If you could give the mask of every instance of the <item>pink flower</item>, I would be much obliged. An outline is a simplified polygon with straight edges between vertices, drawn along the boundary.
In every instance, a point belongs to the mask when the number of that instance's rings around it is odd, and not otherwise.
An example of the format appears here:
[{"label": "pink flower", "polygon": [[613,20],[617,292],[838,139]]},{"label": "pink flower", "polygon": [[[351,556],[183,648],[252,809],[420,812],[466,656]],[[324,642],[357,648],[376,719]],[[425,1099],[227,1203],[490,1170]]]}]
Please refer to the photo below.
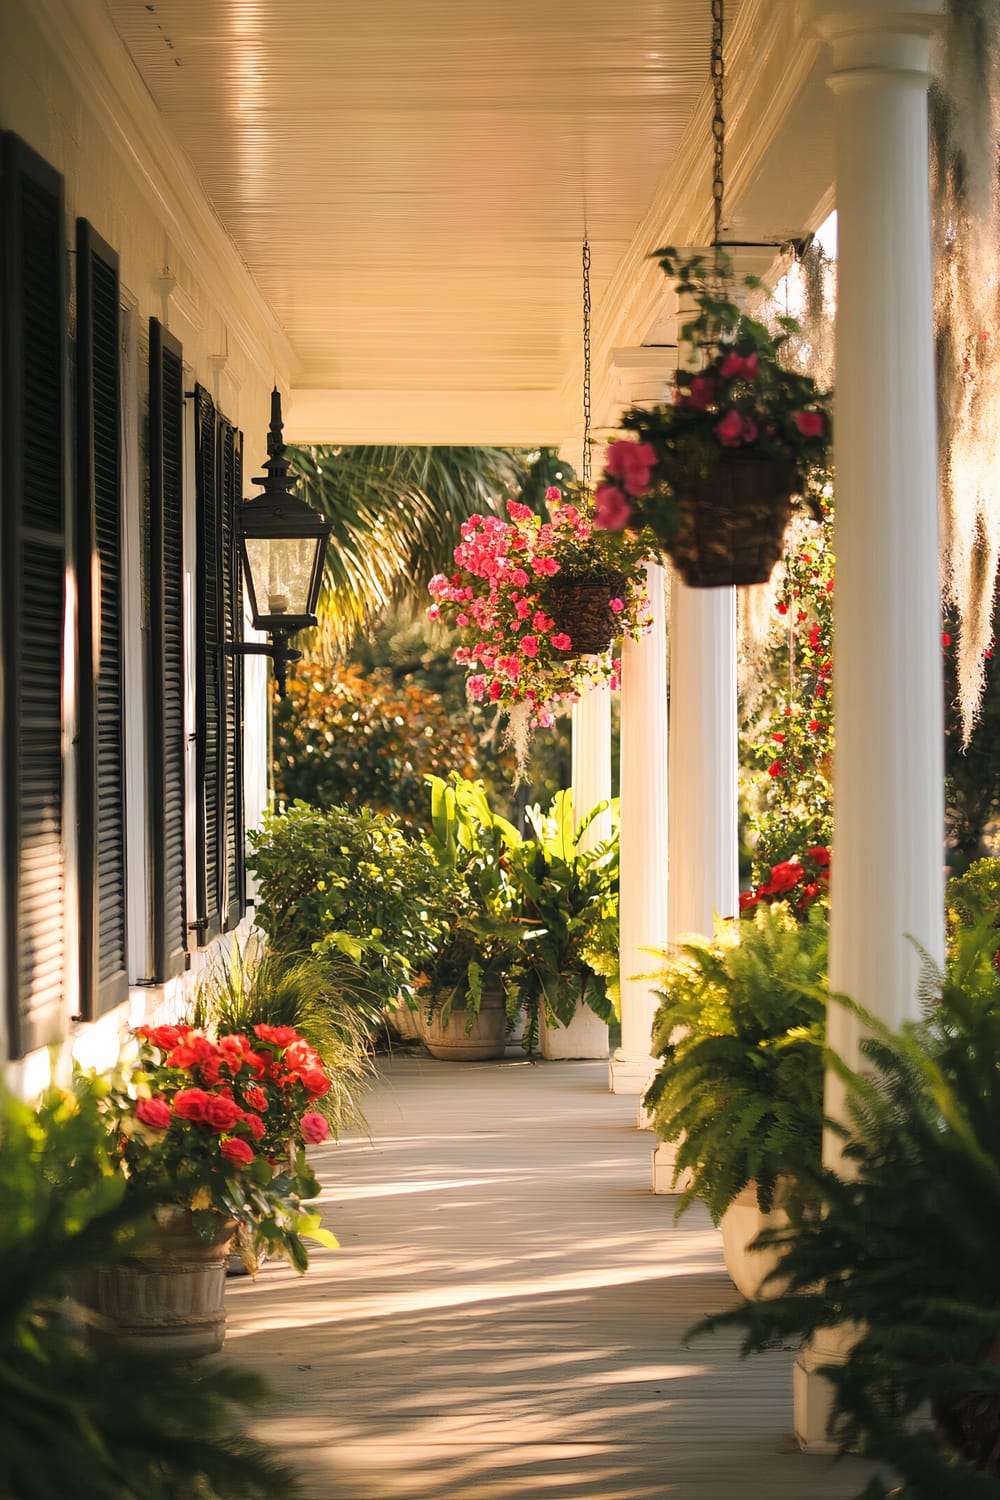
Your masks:
[{"label": "pink flower", "polygon": [[741,431],[742,441],[746,444],[750,444],[757,440],[759,433],[759,429],[756,423],[750,418],[744,416]]},{"label": "pink flower", "polygon": [[436,622],[440,620],[440,608],[438,604],[434,604],[426,609],[426,615],[429,620]]},{"label": "pink flower", "polygon": [[302,1116],[301,1125],[302,1135],[307,1144],[318,1144],[326,1140],[329,1136],[329,1125],[322,1115],[315,1112],[307,1112]]},{"label": "pink flower", "polygon": [[546,501],[550,506],[559,502],[562,498],[562,492],[558,486],[551,486],[547,488],[545,496]]},{"label": "pink flower", "polygon": [[756,378],[758,371],[758,357],[756,353],[743,357],[731,351],[725,356],[720,367],[720,373],[724,379],[742,378],[746,380],[752,380]]},{"label": "pink flower", "polygon": [[815,411],[801,411],[795,413],[793,418],[798,431],[804,437],[818,437],[823,436],[825,421],[823,413]]},{"label": "pink flower", "polygon": [[533,659],[537,656],[538,650],[538,636],[530,635],[524,637],[521,642],[521,651],[524,656]]},{"label": "pink flower", "polygon": [[538,632],[546,633],[553,628],[554,622],[551,617],[547,616],[544,611],[539,610],[533,615],[532,622],[533,628]]},{"label": "pink flower", "polygon": [[527,586],[529,582],[529,576],[523,569],[517,568],[511,575],[511,582],[519,588],[523,588]]},{"label": "pink flower", "polygon": [[716,384],[714,380],[705,376],[695,376],[692,380],[687,394],[690,405],[700,410],[706,410],[716,398]]},{"label": "pink flower", "polygon": [[743,419],[738,411],[731,410],[716,424],[715,431],[721,444],[725,446],[738,446],[742,443]]},{"label": "pink flower", "polygon": [[518,621],[525,621],[532,612],[530,603],[525,599],[518,599],[515,604],[515,611]]},{"label": "pink flower", "polygon": [[440,597],[449,589],[449,580],[443,575],[438,574],[432,577],[428,586],[431,594],[435,597]]},{"label": "pink flower", "polygon": [[166,1130],[170,1125],[172,1116],[169,1105],[160,1098],[139,1099],[136,1106],[136,1116],[141,1122],[150,1128],[158,1130]]},{"label": "pink flower", "polygon": [[552,647],[558,651],[567,651],[571,648],[572,644],[571,638],[565,633],[559,633],[552,636],[551,641]]},{"label": "pink flower", "polygon": [[546,728],[551,728],[555,723],[555,714],[549,709],[541,709],[537,715],[537,722],[539,727]]},{"label": "pink flower", "polygon": [[482,675],[476,675],[468,677],[466,686],[469,696],[476,702],[481,701],[486,691],[486,678]]},{"label": "pink flower", "polygon": [[620,615],[624,609],[624,603],[622,599],[618,598],[615,598],[609,601],[609,607],[615,615]]},{"label": "pink flower", "polygon": [[495,679],[491,683],[489,689],[489,697],[491,701],[497,701],[500,697],[503,691],[501,683]]},{"label": "pink flower", "polygon": [[626,441],[620,441],[609,445],[606,456],[606,469],[609,474],[620,479],[626,493],[632,496],[639,496],[649,488],[651,471],[656,461],[655,451],[649,443],[638,444]]},{"label": "pink flower", "polygon": [[533,514],[530,508],[522,503],[513,501],[509,501],[507,505],[508,514],[512,520],[516,522],[530,520]]},{"label": "pink flower", "polygon": [[458,614],[456,617],[456,625],[459,627],[466,627],[469,623],[469,616],[463,612]]},{"label": "pink flower", "polygon": [[632,514],[632,508],[619,488],[606,483],[598,486],[595,492],[595,524],[598,528],[611,531],[620,531],[626,526]]},{"label": "pink flower", "polygon": [[532,566],[533,570],[537,576],[551,576],[560,571],[560,564],[554,557],[536,557],[532,562]]}]

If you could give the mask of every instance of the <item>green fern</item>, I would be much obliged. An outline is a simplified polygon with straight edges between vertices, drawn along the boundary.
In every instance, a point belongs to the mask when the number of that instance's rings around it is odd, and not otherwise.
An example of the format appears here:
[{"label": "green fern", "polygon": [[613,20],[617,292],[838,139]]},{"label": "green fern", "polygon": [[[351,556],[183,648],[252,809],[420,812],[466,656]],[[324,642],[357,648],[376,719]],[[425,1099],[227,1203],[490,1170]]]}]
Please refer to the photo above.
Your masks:
[{"label": "green fern", "polygon": [[677,1143],[676,1175],[690,1168],[693,1182],[679,1197],[678,1216],[697,1198],[704,1200],[717,1223],[735,1197],[754,1181],[761,1210],[771,1209],[778,1178],[818,1164],[821,1140],[827,932],[826,914],[816,908],[800,923],[781,904],[759,909],[752,920],[738,924],[722,923],[713,941],[696,939],[684,944],[659,978],[661,1002],[654,1024],[653,1050],[665,1060],[644,1099],[660,1138]]}]

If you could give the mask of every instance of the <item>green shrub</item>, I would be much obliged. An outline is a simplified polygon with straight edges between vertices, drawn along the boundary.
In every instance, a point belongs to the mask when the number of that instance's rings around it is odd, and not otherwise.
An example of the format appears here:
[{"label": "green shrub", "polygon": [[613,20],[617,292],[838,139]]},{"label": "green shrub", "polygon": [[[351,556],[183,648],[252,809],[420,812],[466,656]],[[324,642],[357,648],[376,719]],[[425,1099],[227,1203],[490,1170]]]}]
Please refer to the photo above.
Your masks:
[{"label": "green shrub", "polygon": [[815,907],[797,921],[785,905],[760,906],[751,919],[721,925],[715,939],[687,941],[659,978],[661,1003],[654,1022],[653,1052],[665,1059],[644,1100],[661,1139],[679,1143],[676,1174],[690,1168],[693,1183],[679,1196],[678,1215],[697,1197],[706,1202],[716,1224],[737,1195],[753,1181],[761,1210],[770,1210],[778,1178],[818,1166],[821,1146],[828,922],[824,910]]},{"label": "green shrub", "polygon": [[[820,1329],[849,1325],[860,1331],[844,1364],[824,1369],[836,1392],[835,1431],[845,1444],[892,1465],[904,1481],[907,1500],[968,1500],[1000,1494],[1000,1257],[997,1253],[1000,1197],[1000,986],[993,960],[997,936],[988,921],[959,933],[944,980],[928,967],[924,990],[926,1018],[892,1033],[874,1018],[853,1007],[868,1035],[861,1045],[866,1073],[838,1067],[847,1084],[846,1175],[816,1167],[787,1204],[792,1226],[757,1238],[783,1252],[773,1275],[788,1288],[773,1300],[753,1302],[699,1325],[698,1333],[723,1325],[742,1328],[744,1354],[808,1340]],[[876,1479],[865,1493],[865,1500],[885,1500],[886,1488]],[[929,1405],[934,1428],[913,1420]]]},{"label": "green shrub", "polygon": [[451,913],[461,893],[455,877],[442,867],[425,845],[408,836],[398,817],[339,807],[323,810],[298,803],[283,813],[267,814],[260,832],[252,832],[249,865],[258,879],[256,920],[277,953],[345,955],[364,970],[381,1003],[395,1004],[400,993],[411,988],[415,974],[436,955],[448,931]]}]

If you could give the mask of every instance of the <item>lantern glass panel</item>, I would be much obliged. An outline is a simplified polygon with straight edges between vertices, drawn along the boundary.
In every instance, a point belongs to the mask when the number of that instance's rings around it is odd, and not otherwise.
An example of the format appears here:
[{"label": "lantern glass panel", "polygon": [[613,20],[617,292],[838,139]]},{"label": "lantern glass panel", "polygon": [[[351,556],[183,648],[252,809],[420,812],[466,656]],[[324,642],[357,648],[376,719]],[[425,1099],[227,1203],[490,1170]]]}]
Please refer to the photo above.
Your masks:
[{"label": "lantern glass panel", "polygon": [[246,556],[253,580],[253,590],[259,614],[267,617],[302,616],[309,613],[310,589],[315,569],[317,549],[322,546],[326,538],[313,536],[305,538],[245,538]]}]

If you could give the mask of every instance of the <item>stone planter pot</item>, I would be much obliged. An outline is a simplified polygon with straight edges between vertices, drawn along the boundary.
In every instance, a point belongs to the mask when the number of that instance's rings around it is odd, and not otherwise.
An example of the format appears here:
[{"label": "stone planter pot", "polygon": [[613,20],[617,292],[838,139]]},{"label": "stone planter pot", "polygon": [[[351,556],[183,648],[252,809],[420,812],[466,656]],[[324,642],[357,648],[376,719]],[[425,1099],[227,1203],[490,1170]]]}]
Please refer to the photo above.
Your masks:
[{"label": "stone planter pot", "polygon": [[401,1041],[415,1041],[422,1040],[422,1033],[418,1012],[413,1011],[404,1003],[400,1003],[395,1009],[385,1008],[382,1013],[385,1020]]},{"label": "stone planter pot", "polygon": [[726,1270],[738,1291],[747,1298],[770,1298],[780,1295],[783,1289],[782,1282],[774,1282],[762,1291],[761,1286],[764,1279],[777,1265],[780,1257],[776,1250],[752,1251],[748,1248],[763,1229],[787,1227],[789,1219],[781,1205],[782,1189],[779,1181],[774,1207],[766,1214],[758,1208],[755,1183],[747,1184],[723,1215],[720,1225]]},{"label": "stone planter pot", "polygon": [[449,1016],[447,1026],[442,1025],[439,1012],[427,1013],[421,1011],[421,1026],[423,1041],[431,1055],[441,1060],[456,1061],[475,1061],[503,1058],[506,1047],[506,1023],[505,1000],[502,989],[484,988],[479,1011],[473,1021],[471,1031],[467,1032],[468,1010],[455,1008]]},{"label": "stone planter pot", "polygon": [[227,1263],[235,1225],[219,1217],[215,1238],[208,1242],[195,1233],[188,1213],[180,1208],[168,1207],[155,1210],[157,1228],[152,1238],[127,1261],[95,1270],[90,1305],[116,1327],[118,1337],[128,1345],[153,1351],[162,1350],[195,1358],[219,1351],[225,1338],[224,1298]]}]

